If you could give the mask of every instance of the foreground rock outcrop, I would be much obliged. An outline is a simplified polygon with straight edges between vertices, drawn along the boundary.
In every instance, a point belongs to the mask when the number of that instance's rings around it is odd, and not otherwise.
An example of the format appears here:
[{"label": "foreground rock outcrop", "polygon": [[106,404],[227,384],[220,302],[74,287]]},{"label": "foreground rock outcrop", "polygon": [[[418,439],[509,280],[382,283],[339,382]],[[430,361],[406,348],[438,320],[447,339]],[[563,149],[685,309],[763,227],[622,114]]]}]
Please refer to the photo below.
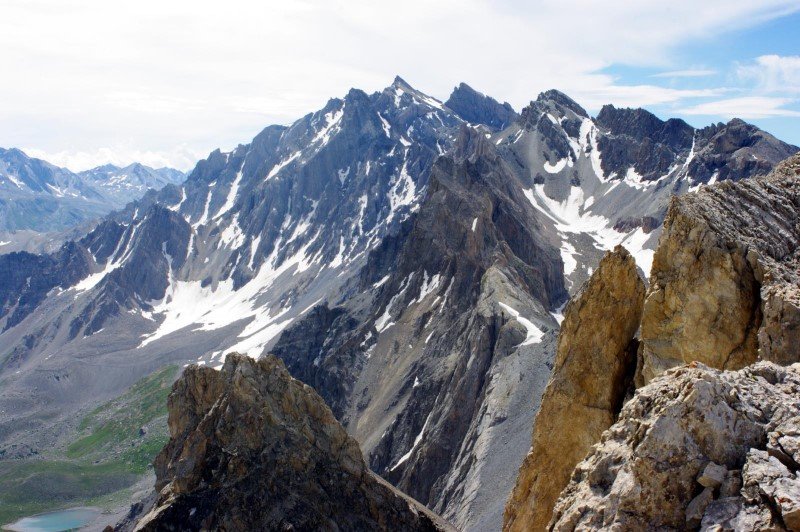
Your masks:
[{"label": "foreground rock outcrop", "polygon": [[153,508],[139,521],[136,530],[449,530],[450,526],[414,500],[404,495],[368,470],[356,441],[348,435],[319,396],[309,387],[291,377],[279,359],[268,356],[259,361],[231,353],[220,371],[191,365],[176,383],[169,398],[169,424],[171,440],[155,460],[156,490],[160,492]]},{"label": "foreground rock outcrop", "polygon": [[[631,280],[602,270],[615,257],[608,255],[586,287],[569,306],[559,339],[557,362],[535,423],[533,446],[522,467],[505,515],[505,530],[583,529],[674,530],[705,528],[719,530],[783,529],[800,530],[800,483],[796,478],[800,404],[800,364],[785,368],[758,360],[788,365],[800,360],[800,191],[800,156],[793,156],[768,176],[702,187],[699,193],[673,198],[653,264],[645,305],[624,310],[607,302],[609,290],[632,294],[642,290],[640,279]],[[615,420],[624,397],[633,389],[626,377],[636,366],[632,385],[640,389],[622,411],[618,423],[603,433]],[[635,356],[636,341],[620,356],[620,340],[631,340],[641,322],[641,346]],[[553,505],[572,474],[572,479],[557,504]],[[589,452],[588,458],[571,470]]]},{"label": "foreground rock outcrop", "polygon": [[795,156],[780,164],[770,175],[736,182],[723,182],[673,199],[664,224],[664,232],[654,257],[650,287],[646,300],[642,323],[643,363],[640,384],[647,382],[668,368],[695,360],[720,369],[739,369],[760,359],[786,364],[798,361],[800,334],[800,156]]},{"label": "foreground rock outcrop", "polygon": [[622,410],[619,418],[575,470],[571,481],[554,508],[550,530],[683,530],[700,528],[704,530],[800,530],[800,444],[800,363],[785,368],[769,362],[760,362],[740,371],[718,371],[699,364],[673,369],[638,391]]},{"label": "foreground rock outcrop", "polygon": [[623,248],[619,246],[604,257],[592,277],[567,306],[559,337],[555,365],[535,421],[532,447],[523,464],[514,490],[506,508],[503,530],[519,531],[544,529],[550,519],[552,507],[561,491],[567,484],[573,469],[616,418],[635,369],[637,341],[633,338],[639,326],[645,291],[644,282],[639,278],[634,258]]}]

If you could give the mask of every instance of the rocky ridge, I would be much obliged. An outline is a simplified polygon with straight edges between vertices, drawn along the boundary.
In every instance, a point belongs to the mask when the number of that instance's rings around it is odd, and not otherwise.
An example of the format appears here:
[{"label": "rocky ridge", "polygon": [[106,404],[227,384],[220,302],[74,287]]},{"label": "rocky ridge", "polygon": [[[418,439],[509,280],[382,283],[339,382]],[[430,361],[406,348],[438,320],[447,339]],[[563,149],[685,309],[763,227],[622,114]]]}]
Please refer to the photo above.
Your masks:
[{"label": "rocky ridge", "polygon": [[82,226],[88,222],[108,215],[112,210],[122,208],[128,203],[139,199],[150,189],[158,190],[169,184],[176,185],[181,183],[185,177],[183,173],[169,168],[153,169],[137,163],[121,168],[109,165],[77,173],[27,155],[19,149],[0,149],[0,231],[5,239],[19,231],[54,232]]},{"label": "rocky ridge", "polygon": [[336,420],[321,398],[308,386],[292,378],[278,358],[266,357],[259,361],[237,354],[230,354],[220,370],[195,366],[187,368],[174,386],[169,398],[169,426],[171,439],[155,460],[157,499],[152,509],[138,521],[134,530],[395,530],[448,531],[454,529],[421,505],[398,491],[368,470],[357,443]]},{"label": "rocky ridge", "polygon": [[[761,359],[785,365],[797,362],[797,249],[800,242],[797,219],[800,155],[783,162],[768,176],[702,187],[701,192],[672,199],[641,315],[641,346],[622,372],[633,376],[637,392],[620,413],[618,422],[601,435],[595,427],[580,423],[567,429],[571,419],[547,408],[547,393],[534,428],[532,452],[521,468],[517,486],[506,508],[505,529],[678,529],[710,528],[733,529],[796,529],[796,494],[800,492],[794,458],[775,443],[785,437],[790,449],[797,426],[799,364],[786,368],[763,362],[749,366]],[[588,369],[581,371],[554,371],[549,387],[566,390],[560,404],[581,403],[588,372],[601,389],[599,393],[621,397],[630,392],[630,383],[601,377]],[[595,444],[587,459],[578,466],[549,519],[553,500],[552,485],[537,486],[536,478],[565,478],[574,465],[567,452],[560,455],[565,431],[572,441],[583,441],[582,454]],[[570,361],[577,368],[590,368],[604,359],[598,353],[588,352]],[[564,327],[559,338],[558,352],[580,340],[581,333]],[[585,322],[604,323],[609,316],[601,305],[583,317]],[[603,273],[595,271],[588,286],[599,286]],[[608,296],[609,286],[592,296],[599,302]],[[632,324],[621,320],[622,331],[639,327],[638,319]],[[596,344],[604,345],[613,334],[605,330]],[[558,458],[545,456],[550,448],[560,449]],[[688,363],[690,367],[672,371],[668,368]],[[715,371],[747,367],[737,373]]]},{"label": "rocky ridge", "polygon": [[638,342],[635,338],[641,316],[645,287],[637,272],[635,261],[625,249],[620,246],[604,257],[595,273],[567,305],[560,332],[553,372],[543,396],[534,426],[532,446],[526,457],[505,512],[506,530],[541,530],[550,520],[550,511],[563,488],[567,485],[573,468],[586,454],[592,445],[615,420],[632,380]]},{"label": "rocky ridge", "polygon": [[642,321],[643,363],[640,380],[647,382],[671,366],[696,360],[720,369],[738,369],[761,358],[784,364],[796,361],[800,329],[800,180],[800,157],[793,157],[782,163],[768,176],[705,187],[698,192],[673,199],[664,224],[664,233],[654,258],[651,280]]},{"label": "rocky ridge", "polygon": [[670,370],[642,389],[623,408],[619,418],[575,469],[570,483],[555,506],[549,529],[558,531],[615,529],[628,530],[800,530],[800,493],[798,439],[800,432],[800,365],[781,367],[771,363],[760,362],[739,371],[719,371],[697,364]]}]

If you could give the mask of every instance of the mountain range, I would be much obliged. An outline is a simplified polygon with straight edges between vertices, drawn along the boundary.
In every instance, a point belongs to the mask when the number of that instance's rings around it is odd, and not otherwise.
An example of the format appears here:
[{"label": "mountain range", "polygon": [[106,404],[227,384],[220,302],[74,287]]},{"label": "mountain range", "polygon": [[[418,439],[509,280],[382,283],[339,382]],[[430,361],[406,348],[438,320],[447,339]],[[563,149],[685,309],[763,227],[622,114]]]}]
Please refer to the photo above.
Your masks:
[{"label": "mountain range", "polygon": [[[254,357],[275,354],[294,377],[314,388],[362,450],[368,468],[463,530],[499,529],[519,465],[530,447],[530,428],[552,369],[564,305],[597,268],[602,254],[620,244],[629,250],[640,273],[648,276],[671,198],[712,184],[765,174],[798,149],[739,119],[698,129],[678,119],[664,121],[644,110],[604,106],[594,118],[561,91],[546,91],[519,112],[461,83],[444,103],[398,79],[373,95],[354,89],[288,126],[268,126],[249,143],[228,152],[214,151],[179,184],[169,183],[105,217],[92,231],[49,254],[9,253],[0,258],[0,465],[60,459],[88,429],[80,420],[140,380],[169,365],[197,364],[222,368],[226,353],[235,351]],[[53,187],[91,199],[91,181],[113,182],[112,173],[97,168],[78,181],[53,177]],[[128,184],[147,181],[132,176],[102,194],[122,198]]]},{"label": "mountain range", "polygon": [[159,190],[168,184],[180,184],[185,178],[184,173],[168,168],[153,169],[137,163],[122,167],[106,165],[82,172],[75,173],[42,160],[28,156],[20,149],[0,149],[0,232],[22,231],[29,230],[40,232],[62,231],[102,217],[112,211],[140,198],[149,189]]}]

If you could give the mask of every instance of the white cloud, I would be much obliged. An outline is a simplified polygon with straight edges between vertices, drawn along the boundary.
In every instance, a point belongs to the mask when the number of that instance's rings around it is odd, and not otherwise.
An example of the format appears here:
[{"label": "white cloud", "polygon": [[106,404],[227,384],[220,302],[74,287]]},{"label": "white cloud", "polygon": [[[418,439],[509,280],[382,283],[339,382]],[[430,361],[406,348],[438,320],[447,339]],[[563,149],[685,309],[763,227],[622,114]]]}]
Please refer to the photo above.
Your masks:
[{"label": "white cloud", "polygon": [[646,107],[676,103],[689,98],[700,98],[719,97],[730,90],[725,88],[711,89],[676,89],[651,85],[619,85],[609,82],[604,84],[575,89],[572,93],[579,102],[591,109],[596,109],[607,103],[612,103],[618,106],[633,107]]},{"label": "white cloud", "polygon": [[755,82],[757,89],[769,93],[800,93],[800,56],[789,56],[766,55],[758,57],[753,64],[738,65],[737,72],[738,76],[744,80]]},{"label": "white cloud", "polygon": [[33,147],[22,149],[27,155],[47,161],[57,166],[64,167],[76,172],[93,168],[108,163],[123,167],[135,162],[141,163],[153,168],[170,167],[186,170],[192,167],[198,160],[206,155],[190,149],[186,145],[167,151],[141,151],[129,145],[113,145],[115,146],[100,148],[91,152],[83,151],[66,151],[50,152]]},{"label": "white cloud", "polygon": [[717,74],[717,70],[707,69],[689,69],[685,70],[676,70],[658,73],[650,76],[656,78],[690,78],[711,76]]},{"label": "white cloud", "polygon": [[373,0],[230,0],[224,4],[207,0],[140,0],[132,3],[97,0],[4,0],[0,9],[0,47],[3,51],[3,82],[0,86],[0,146],[33,146],[50,153],[67,152],[66,159],[135,145],[128,153],[158,154],[175,166],[182,166],[181,145],[193,153],[206,153],[218,146],[227,149],[247,140],[269,123],[285,123],[322,106],[330,96],[343,95],[353,86],[372,92],[389,84],[396,73],[438,98],[446,98],[452,87],[462,80],[520,109],[542,89],[560,88],[591,109],[601,104],[642,105],[677,102],[693,93],[651,85],[621,86],[613,77],[597,73],[614,63],[670,68],[672,50],[688,41],[701,42],[720,33],[777,17],[799,8],[797,0],[670,0],[610,1],[578,0],[407,0],[403,2],[377,2]]},{"label": "white cloud", "polygon": [[777,117],[800,117],[800,112],[784,108],[786,106],[795,102],[795,100],[788,98],[760,96],[749,96],[745,97],[732,98],[698,104],[693,106],[681,109],[677,112],[687,115],[720,116],[731,118],[753,119]]}]

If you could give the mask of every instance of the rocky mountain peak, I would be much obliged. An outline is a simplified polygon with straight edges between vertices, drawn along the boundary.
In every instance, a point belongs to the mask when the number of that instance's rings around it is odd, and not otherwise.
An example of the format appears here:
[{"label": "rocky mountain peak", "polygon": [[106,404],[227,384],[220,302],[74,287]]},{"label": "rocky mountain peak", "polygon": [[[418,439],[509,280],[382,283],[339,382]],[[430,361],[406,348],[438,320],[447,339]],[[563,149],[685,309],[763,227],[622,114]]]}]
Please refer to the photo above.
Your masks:
[{"label": "rocky mountain peak", "polygon": [[775,161],[783,160],[796,153],[800,148],[783,142],[766,132],[739,119],[733,119],[727,123],[720,123],[697,130],[697,145],[694,156],[687,166],[687,170],[693,179],[704,182],[712,182],[724,180],[737,180],[746,176],[765,175],[773,168]]},{"label": "rocky mountain peak", "polygon": [[647,138],[657,143],[664,144],[677,151],[691,148],[695,129],[681,119],[670,119],[665,122],[649,111],[639,108],[618,108],[610,104],[603,106],[596,119],[598,126],[607,129],[611,134],[629,136],[640,140]]},{"label": "rocky mountain peak", "polygon": [[[556,90],[550,90],[540,94],[537,98],[521,111],[519,120],[520,124],[529,129],[539,129],[547,136],[552,134],[547,131],[554,129],[550,126],[565,126],[571,131],[579,129],[581,121],[589,116],[583,108],[564,94]],[[548,120],[551,124],[543,124]]]},{"label": "rocky mountain peak", "polygon": [[405,90],[413,90],[410,84],[406,82],[403,78],[398,75],[396,75],[392,83],[391,87],[399,88]]},{"label": "rocky mountain peak", "polygon": [[475,124],[483,124],[494,130],[500,130],[508,126],[516,120],[518,115],[508,102],[501,104],[496,100],[475,90],[462,81],[452,92],[445,105],[466,121]]},{"label": "rocky mountain peak", "polygon": [[169,419],[170,441],[155,460],[157,499],[152,509],[139,520],[135,530],[247,529],[252,530],[409,530],[434,531],[453,530],[450,526],[421,505],[393,488],[369,471],[356,441],[347,433],[313,389],[291,377],[279,359],[269,356],[258,360],[231,353],[220,370],[194,366],[187,368],[174,386],[169,398]]},{"label": "rocky mountain peak", "polygon": [[581,117],[587,117],[589,116],[585,109],[571,98],[562,92],[555,89],[551,89],[538,94],[536,101],[542,103],[551,102],[562,108],[571,110],[577,115]]}]

